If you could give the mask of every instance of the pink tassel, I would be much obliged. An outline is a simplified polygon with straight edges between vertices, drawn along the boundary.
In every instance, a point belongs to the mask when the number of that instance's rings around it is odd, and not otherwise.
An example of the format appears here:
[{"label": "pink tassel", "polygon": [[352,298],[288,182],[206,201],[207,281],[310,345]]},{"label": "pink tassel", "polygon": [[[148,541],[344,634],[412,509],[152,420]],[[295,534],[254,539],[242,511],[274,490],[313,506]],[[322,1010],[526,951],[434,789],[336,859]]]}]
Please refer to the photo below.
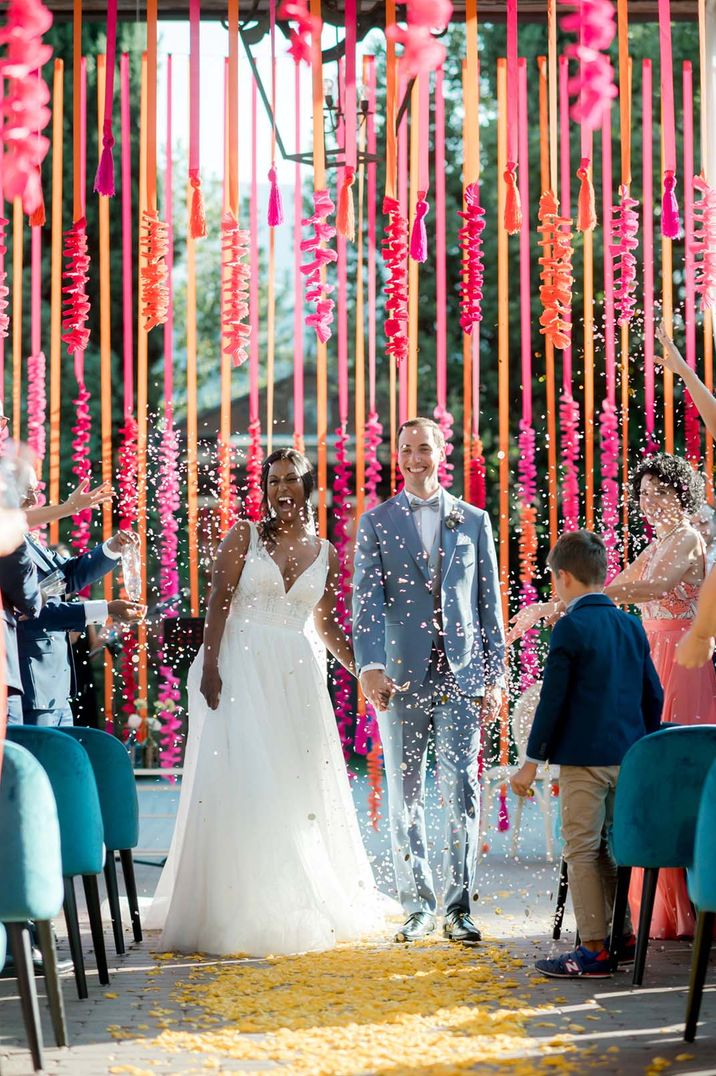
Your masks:
[{"label": "pink tassel", "polygon": [[268,225],[273,228],[283,223],[284,217],[281,194],[277,181],[277,174],[275,164],[272,164],[268,174],[271,186],[270,191],[268,210]]},{"label": "pink tassel", "polygon": [[339,195],[336,223],[337,232],[351,243],[355,241],[355,216],[353,194],[352,188],[355,181],[355,170],[348,166],[345,170],[345,177]]},{"label": "pink tassel", "polygon": [[112,150],[115,143],[113,135],[103,137],[103,148],[94,183],[94,192],[102,196],[113,197],[115,193],[114,161]]},{"label": "pink tassel", "polygon": [[500,791],[499,798],[498,821],[498,831],[503,832],[510,830],[510,822],[507,804],[507,796],[505,787],[503,786]]},{"label": "pink tassel", "polygon": [[576,175],[580,181],[580,188],[578,198],[578,208],[577,227],[579,231],[584,232],[595,229],[597,222],[595,196],[590,167],[591,163],[589,157],[583,157]]},{"label": "pink tassel", "polygon": [[46,213],[44,199],[41,192],[40,201],[35,210],[30,214],[29,219],[30,227],[44,227],[46,222]]},{"label": "pink tassel", "polygon": [[673,171],[667,169],[664,173],[661,227],[663,236],[670,239],[677,239],[680,231],[678,203],[675,194],[676,179]]},{"label": "pink tassel", "polygon": [[410,257],[415,261],[421,263],[427,261],[427,234],[425,222],[425,217],[430,206],[425,199],[427,191],[419,191],[416,206],[410,241]]}]

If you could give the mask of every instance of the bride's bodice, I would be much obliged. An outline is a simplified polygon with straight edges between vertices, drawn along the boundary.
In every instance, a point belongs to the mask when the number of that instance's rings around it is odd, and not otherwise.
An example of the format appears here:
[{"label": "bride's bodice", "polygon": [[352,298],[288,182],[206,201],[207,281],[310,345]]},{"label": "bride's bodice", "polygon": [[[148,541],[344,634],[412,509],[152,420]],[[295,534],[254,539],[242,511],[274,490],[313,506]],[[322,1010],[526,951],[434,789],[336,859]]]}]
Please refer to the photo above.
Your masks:
[{"label": "bride's bodice", "polygon": [[328,542],[322,539],[320,551],[315,561],[302,572],[287,592],[279,567],[259,540],[257,529],[253,523],[249,523],[251,536],[243,570],[231,603],[230,618],[244,622],[267,624],[302,631],[324,592],[328,566]]}]

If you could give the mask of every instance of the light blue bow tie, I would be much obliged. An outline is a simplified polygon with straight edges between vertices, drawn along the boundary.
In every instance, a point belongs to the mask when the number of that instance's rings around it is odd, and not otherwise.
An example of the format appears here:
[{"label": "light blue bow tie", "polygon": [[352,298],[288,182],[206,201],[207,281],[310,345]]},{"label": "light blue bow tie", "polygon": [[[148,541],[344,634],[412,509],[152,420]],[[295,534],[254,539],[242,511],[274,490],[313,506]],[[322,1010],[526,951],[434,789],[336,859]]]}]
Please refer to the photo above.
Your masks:
[{"label": "light blue bow tie", "polygon": [[411,511],[415,512],[424,509],[428,509],[437,513],[440,509],[440,494],[438,494],[427,500],[422,500],[418,498],[409,498],[409,503]]}]

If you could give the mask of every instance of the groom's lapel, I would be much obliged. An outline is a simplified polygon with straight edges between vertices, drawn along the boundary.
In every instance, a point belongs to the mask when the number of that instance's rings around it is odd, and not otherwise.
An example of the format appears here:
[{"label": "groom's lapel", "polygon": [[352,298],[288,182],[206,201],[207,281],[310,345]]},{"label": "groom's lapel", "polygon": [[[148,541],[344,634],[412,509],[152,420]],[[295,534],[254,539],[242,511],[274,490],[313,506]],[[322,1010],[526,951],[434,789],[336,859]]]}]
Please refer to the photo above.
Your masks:
[{"label": "groom's lapel", "polygon": [[392,508],[393,516],[396,522],[398,541],[404,540],[406,547],[412,556],[425,579],[429,582],[429,565],[410,510],[402,493],[396,496],[392,502]]},{"label": "groom's lapel", "polygon": [[445,490],[443,492],[443,510],[441,524],[441,548],[443,552],[442,577],[445,579],[450,568],[455,552],[457,541],[457,529],[446,527],[445,522],[457,504],[457,500]]}]

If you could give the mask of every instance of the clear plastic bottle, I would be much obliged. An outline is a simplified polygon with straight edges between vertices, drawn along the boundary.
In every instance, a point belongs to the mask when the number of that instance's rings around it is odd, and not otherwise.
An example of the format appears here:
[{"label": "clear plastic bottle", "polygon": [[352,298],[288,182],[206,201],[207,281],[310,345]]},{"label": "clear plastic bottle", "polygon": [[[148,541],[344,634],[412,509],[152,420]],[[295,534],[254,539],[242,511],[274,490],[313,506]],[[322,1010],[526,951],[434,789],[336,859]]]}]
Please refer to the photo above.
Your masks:
[{"label": "clear plastic bottle", "polygon": [[122,548],[122,568],[124,587],[129,601],[137,601],[141,598],[142,578],[142,570],[139,543],[136,539]]}]

